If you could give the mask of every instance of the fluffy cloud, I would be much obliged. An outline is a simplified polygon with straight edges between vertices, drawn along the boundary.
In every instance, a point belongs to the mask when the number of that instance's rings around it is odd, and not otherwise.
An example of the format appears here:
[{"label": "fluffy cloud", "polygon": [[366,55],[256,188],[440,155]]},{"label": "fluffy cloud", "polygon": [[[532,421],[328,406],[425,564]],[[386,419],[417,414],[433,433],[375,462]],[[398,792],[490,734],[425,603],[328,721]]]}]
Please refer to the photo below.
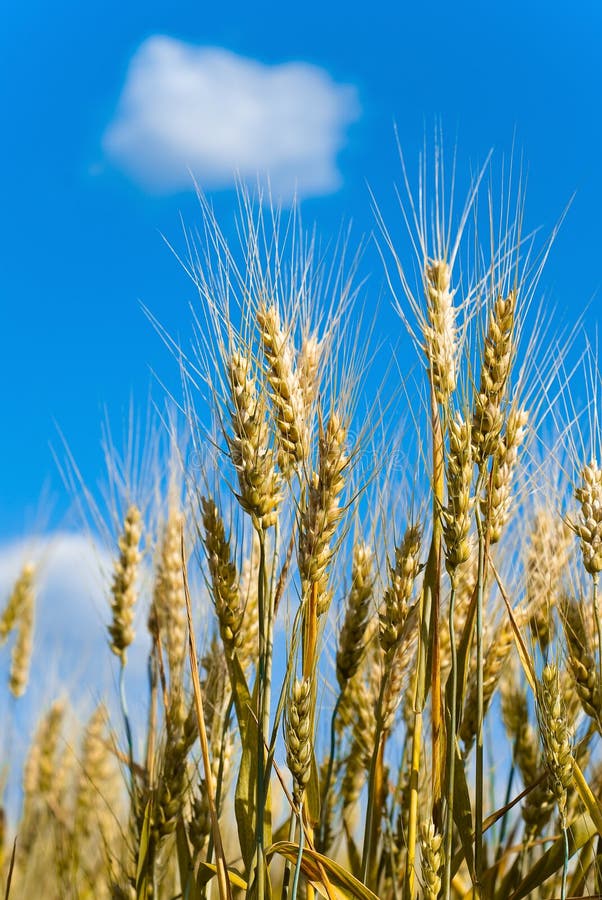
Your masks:
[{"label": "fluffy cloud", "polygon": [[[0,719],[6,726],[0,741],[0,765],[9,760],[11,769],[8,787],[8,804],[11,815],[15,813],[19,800],[19,774],[31,736],[40,717],[57,698],[67,699],[76,717],[85,718],[100,700],[107,702],[116,723],[120,723],[116,685],[118,663],[108,647],[106,623],[110,615],[107,593],[107,578],[110,574],[112,561],[108,553],[96,546],[84,534],[61,532],[47,537],[12,542],[0,546],[0,609],[5,602],[23,565],[30,560],[36,565],[36,609],[34,643],[29,683],[26,694],[16,702],[8,694],[8,683],[12,638],[0,650]],[[137,699],[146,697],[146,664],[148,645],[143,615],[140,609],[137,638],[128,655],[127,686],[131,713],[137,733],[141,733],[146,703]]]},{"label": "fluffy cloud", "polygon": [[285,201],[297,196],[319,195],[335,191],[342,181],[335,157],[345,142],[346,127],[358,117],[359,107],[355,88],[335,83],[325,70],[300,62],[271,66],[216,48],[194,46],[163,36],[153,36],[143,43],[132,59],[114,120],[104,136],[104,150],[109,159],[146,188],[168,192],[191,188],[191,172],[202,189],[230,187],[238,177],[246,181],[269,181],[273,194]]},{"label": "fluffy cloud", "polygon": [[[24,562],[31,560],[36,564],[36,608],[35,641],[30,683],[30,690],[39,694],[39,699],[43,704],[62,692],[93,702],[112,688],[114,677],[113,657],[107,645],[106,624],[110,616],[107,587],[112,561],[108,554],[83,534],[60,532],[51,536],[8,544],[0,548],[0,605],[8,595]],[[131,673],[137,677],[145,669],[146,647],[142,638],[130,653]],[[0,668],[6,667],[8,654],[6,647],[1,650]]]}]

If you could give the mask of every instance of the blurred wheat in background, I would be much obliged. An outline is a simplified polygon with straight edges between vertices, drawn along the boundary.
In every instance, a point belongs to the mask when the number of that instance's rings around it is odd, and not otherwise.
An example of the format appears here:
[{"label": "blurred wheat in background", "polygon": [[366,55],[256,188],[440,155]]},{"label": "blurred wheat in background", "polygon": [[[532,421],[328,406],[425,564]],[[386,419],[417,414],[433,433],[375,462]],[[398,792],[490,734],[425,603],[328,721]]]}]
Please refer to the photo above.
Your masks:
[{"label": "blurred wheat in background", "polygon": [[[495,191],[490,161],[474,179],[463,204],[456,201],[438,148],[432,168],[426,154],[415,185],[407,175],[397,223],[385,222],[376,207],[377,239],[393,301],[417,354],[391,352],[368,315],[370,287],[359,282],[349,240],[329,254],[302,230],[297,210],[287,215],[241,194],[240,246],[230,247],[208,205],[201,201],[203,227],[184,264],[198,291],[191,342],[176,343],[158,327],[182,370],[182,394],[134,458],[110,460],[111,516],[105,517],[115,562],[106,576],[107,661],[113,653],[117,696],[103,698],[82,724],[63,694],[42,714],[20,775],[6,758],[6,780],[22,779],[21,812],[1,819],[0,868],[8,897],[209,898],[453,898],[590,897],[602,895],[602,774],[599,746],[602,718],[602,642],[598,590],[602,559],[602,469],[597,358],[585,335],[552,336],[537,305],[540,276],[551,244],[524,233],[522,185],[507,180]],[[7,689],[18,699],[27,691],[38,572],[27,562],[1,610],[1,653],[12,653]],[[137,627],[148,630],[148,681],[144,697],[128,689],[128,653]],[[563,361],[570,342],[582,342],[589,399],[579,408]],[[376,391],[371,367],[384,359],[382,386]]]}]

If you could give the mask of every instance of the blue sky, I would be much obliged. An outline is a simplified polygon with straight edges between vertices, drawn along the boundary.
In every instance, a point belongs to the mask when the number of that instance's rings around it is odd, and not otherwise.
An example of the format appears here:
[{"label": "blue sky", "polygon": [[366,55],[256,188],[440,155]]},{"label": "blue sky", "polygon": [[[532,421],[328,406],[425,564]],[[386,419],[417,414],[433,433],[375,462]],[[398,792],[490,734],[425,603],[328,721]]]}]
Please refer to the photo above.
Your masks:
[{"label": "blue sky", "polygon": [[[298,63],[292,74],[302,80],[297,103],[314,115],[306,129],[309,145],[322,127],[326,146],[310,147],[298,164],[300,178],[308,178],[302,216],[327,237],[351,218],[358,237],[374,228],[366,183],[374,190],[389,221],[395,214],[393,183],[401,178],[392,126],[396,122],[405,155],[413,160],[438,116],[451,145],[457,140],[459,170],[482,161],[490,148],[507,153],[515,136],[528,168],[528,223],[551,229],[574,190],[576,197],[541,282],[561,314],[570,322],[600,290],[599,252],[602,239],[602,194],[599,41],[602,13],[598,2],[493,3],[459,2],[345,4],[341,3],[268,4],[118,3],[102,2],[5,4],[0,39],[3,138],[0,147],[3,188],[1,251],[3,430],[0,475],[0,541],[16,539],[38,522],[41,507],[57,525],[68,506],[49,449],[60,426],[85,474],[94,482],[100,469],[99,425],[104,405],[116,420],[132,398],[144,406],[154,369],[170,384],[175,384],[174,365],[142,313],[139,302],[145,303],[173,334],[185,334],[193,290],[160,235],[181,246],[180,215],[190,227],[199,220],[196,197],[173,173],[161,172],[162,147],[153,149],[152,103],[139,110],[138,133],[110,141],[131,61],[158,36],[204,65],[197,48],[211,48],[239,74],[238,83],[259,100],[276,64]],[[231,157],[224,153],[205,168],[205,187],[226,227],[235,208],[235,195],[225,170]],[[378,296],[384,278],[376,263],[368,296]],[[142,154],[151,154],[154,181],[140,175]],[[218,103],[205,121],[218,122],[219,105],[209,80],[204,96]],[[600,320],[598,298],[587,313],[592,325]],[[402,328],[392,314],[383,312],[383,327]],[[47,484],[53,501],[40,505],[39,496]],[[197,64],[188,60],[184,74],[194,80]],[[260,160],[261,146],[254,157],[245,146],[249,166]],[[278,128],[278,116],[265,127]],[[319,99],[312,108],[311,89]]]}]

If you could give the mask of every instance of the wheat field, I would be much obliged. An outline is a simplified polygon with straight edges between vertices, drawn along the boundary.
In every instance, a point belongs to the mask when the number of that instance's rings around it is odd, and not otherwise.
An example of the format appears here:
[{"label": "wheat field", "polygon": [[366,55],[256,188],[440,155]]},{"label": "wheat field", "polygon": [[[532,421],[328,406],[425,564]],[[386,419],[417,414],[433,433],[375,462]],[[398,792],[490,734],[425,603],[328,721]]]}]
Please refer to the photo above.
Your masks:
[{"label": "wheat field", "polygon": [[[524,232],[524,191],[509,179],[495,190],[489,161],[458,203],[439,157],[425,154],[415,183],[406,175],[397,223],[388,222],[375,206],[375,239],[401,337],[398,351],[382,340],[349,239],[323,252],[295,212],[286,214],[241,193],[238,246],[228,243],[207,202],[201,200],[202,225],[182,260],[198,294],[189,343],[179,343],[153,322],[180,369],[182,389],[149,442],[163,448],[130,479],[116,457],[109,467],[115,514],[103,520],[114,562],[106,580],[106,656],[114,666],[117,688],[76,728],[63,695],[41,715],[21,773],[5,759],[8,775],[23,785],[18,817],[2,816],[0,868],[7,898],[309,898],[381,900],[602,897],[602,631],[597,591],[602,561],[602,433],[598,416],[599,362],[586,330],[553,335],[538,295],[552,241]],[[0,652],[11,654],[8,690],[18,699],[27,692],[35,615],[37,566],[27,562],[0,612]],[[145,697],[128,692],[128,655],[136,629],[145,629],[150,643]],[[71,460],[71,484],[87,498]],[[580,361],[572,370],[564,359],[576,348]],[[588,395],[580,406],[575,378]]]}]

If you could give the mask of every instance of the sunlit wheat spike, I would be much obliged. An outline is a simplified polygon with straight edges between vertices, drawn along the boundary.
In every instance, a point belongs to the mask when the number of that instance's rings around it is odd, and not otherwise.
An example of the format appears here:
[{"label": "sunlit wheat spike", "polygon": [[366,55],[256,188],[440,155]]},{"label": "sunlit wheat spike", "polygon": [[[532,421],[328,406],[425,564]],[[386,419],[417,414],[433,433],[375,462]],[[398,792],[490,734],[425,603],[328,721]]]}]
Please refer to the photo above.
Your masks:
[{"label": "sunlit wheat spike", "polygon": [[246,672],[257,662],[259,621],[258,616],[258,576],[260,556],[260,540],[257,531],[253,529],[253,535],[251,552],[244,560],[241,568],[239,592],[242,606],[244,610],[239,633],[239,640],[238,657],[243,668]]},{"label": "sunlit wheat spike", "polygon": [[5,643],[8,636],[14,627],[24,606],[30,603],[30,595],[32,594],[35,569],[32,563],[27,563],[23,568],[16,581],[0,617],[0,646]]},{"label": "sunlit wheat spike", "polygon": [[28,684],[33,645],[33,638],[35,611],[35,594],[31,585],[21,596],[17,635],[12,651],[9,678],[9,688],[14,697],[21,697],[25,692]]},{"label": "sunlit wheat spike", "polygon": [[489,315],[488,329],[485,337],[479,387],[476,393],[472,427],[472,437],[475,460],[480,466],[495,450],[503,425],[502,401],[505,395],[515,350],[514,332],[517,295],[513,290],[507,297],[498,296]]},{"label": "sunlit wheat spike", "polygon": [[[551,779],[545,765],[545,761],[541,760],[540,767],[535,773],[536,784],[526,797],[521,810],[523,820],[525,824],[525,834],[527,845],[542,832],[554,814],[555,804],[555,793],[551,785]],[[532,781],[527,784],[535,783]]]},{"label": "sunlit wheat spike", "polygon": [[582,554],[584,566],[587,572],[597,579],[602,568],[602,470],[594,458],[589,464],[584,466],[581,473],[581,484],[575,489],[575,496],[580,505],[579,518],[572,525],[580,540]]},{"label": "sunlit wheat spike", "polygon": [[115,564],[111,590],[112,598],[111,604],[112,621],[109,626],[110,644],[111,650],[120,658],[123,666],[125,664],[127,647],[132,643],[135,634],[132,627],[136,598],[136,584],[141,556],[139,546],[142,533],[142,520],[139,508],[131,504],[126,513],[123,530],[118,540],[120,555]]},{"label": "sunlit wheat spike", "polygon": [[322,353],[322,346],[316,333],[305,335],[302,343],[297,362],[297,367],[299,375],[299,383],[305,406],[306,416],[309,418],[316,395],[319,382],[319,370]]},{"label": "sunlit wheat spike", "polygon": [[61,729],[66,711],[64,702],[59,700],[54,702],[45,716],[41,719],[30,747],[24,769],[23,791],[26,799],[35,804],[41,799],[48,799],[52,793],[58,766],[57,758]]},{"label": "sunlit wheat spike", "polygon": [[280,476],[276,468],[276,459],[270,443],[270,432],[267,420],[264,399],[258,394],[256,381],[253,371],[253,361],[249,355],[235,350],[228,359],[228,371],[231,399],[231,433],[228,437],[228,444],[232,461],[237,474],[240,492],[239,499],[244,509],[265,529],[274,524],[277,518],[278,507],[281,501]]},{"label": "sunlit wheat spike", "polygon": [[385,653],[389,654],[396,649],[402,636],[415,581],[420,571],[421,529],[416,525],[410,525],[406,531],[401,543],[395,550],[394,564],[389,563],[389,582],[384,593],[382,608],[379,617],[380,621],[379,636],[380,644]]},{"label": "sunlit wheat spike", "polygon": [[558,670],[555,665],[549,664],[544,667],[541,678],[537,686],[538,720],[546,764],[550,775],[550,785],[554,793],[559,812],[562,828],[566,827],[566,813],[568,790],[572,784],[574,764],[571,742],[571,737],[561,696]]},{"label": "sunlit wheat spike", "polygon": [[176,706],[174,717],[167,715],[166,728],[166,735],[161,774],[159,780],[156,804],[156,815],[154,826],[160,839],[170,834],[175,830],[177,822],[191,778],[187,762],[188,756],[198,734],[198,729],[195,709],[192,705],[183,722],[179,710]]},{"label": "sunlit wheat spike", "polygon": [[328,585],[328,571],[333,555],[332,541],[341,517],[340,497],[345,485],[345,471],[348,464],[346,449],[347,431],[339,415],[333,411],[325,428],[320,432],[318,468],[310,482],[306,505],[300,516],[298,563],[304,597],[312,586],[317,586],[318,602],[318,615],[323,615],[329,607],[331,598]]},{"label": "sunlit wheat spike", "polygon": [[587,633],[581,610],[577,602],[567,597],[561,605],[561,615],[567,646],[568,664],[573,677],[575,687],[585,712],[596,722],[598,729],[602,731],[602,701],[596,661],[591,649],[590,637]]},{"label": "sunlit wheat spike", "polygon": [[426,900],[437,900],[441,887],[441,873],[444,859],[442,841],[442,835],[436,829],[431,819],[421,825],[420,834],[420,840],[422,864],[423,895]]},{"label": "sunlit wheat spike", "polygon": [[473,471],[471,428],[469,423],[458,412],[449,422],[449,448],[447,460],[447,506],[442,512],[444,543],[445,541],[445,564],[455,588],[458,567],[468,560],[471,550],[469,539],[473,501],[471,494]]},{"label": "sunlit wheat spike", "polygon": [[155,572],[153,599],[153,608],[158,618],[159,631],[166,647],[172,683],[176,684],[179,680],[186,652],[186,616],[181,551],[181,537],[184,524],[184,517],[178,506],[172,501],[169,505],[167,520],[163,529]]},{"label": "sunlit wheat spike", "polygon": [[358,540],[353,546],[352,573],[352,583],[348,594],[345,618],[339,637],[339,646],[336,659],[337,678],[341,689],[355,675],[366,647],[366,635],[370,613],[370,605],[374,588],[373,555],[370,545]]},{"label": "sunlit wheat spike", "polygon": [[508,416],[504,435],[498,441],[493,454],[493,469],[487,492],[481,502],[482,514],[489,523],[491,544],[497,543],[511,514],[513,477],[520,449],[526,437],[528,414],[525,410],[513,406]]},{"label": "sunlit wheat spike", "polygon": [[429,362],[432,383],[438,402],[445,404],[455,389],[457,378],[457,366],[458,346],[456,322],[456,310],[453,303],[454,293],[450,288],[451,276],[451,266],[443,259],[436,259],[427,264],[424,274],[428,321],[424,325],[424,339],[427,358]]},{"label": "sunlit wheat spike", "polygon": [[311,683],[309,679],[304,678],[295,680],[289,693],[286,709],[284,732],[287,755],[287,764],[293,777],[293,796],[295,804],[298,808],[311,774],[312,742],[311,711]]},{"label": "sunlit wheat spike", "polygon": [[204,534],[203,535],[211,581],[212,593],[224,648],[231,653],[237,648],[243,612],[240,599],[239,584],[236,566],[231,556],[230,540],[226,537],[224,524],[216,504],[212,498],[202,497],[201,503]]},{"label": "sunlit wheat spike", "polygon": [[513,334],[514,330],[517,296],[515,291],[511,291],[507,297],[498,296],[490,313],[488,330],[485,340],[480,386],[480,393],[485,394],[494,402],[498,403],[502,400],[511,369],[514,346]]},{"label": "sunlit wheat spike", "polygon": [[257,312],[257,319],[263,348],[267,363],[267,376],[271,389],[271,398],[274,410],[279,447],[278,458],[279,467],[284,477],[288,479],[303,461],[307,458],[309,437],[305,403],[298,372],[295,365],[294,353],[290,336],[282,327],[278,310],[274,304],[261,304]]}]

